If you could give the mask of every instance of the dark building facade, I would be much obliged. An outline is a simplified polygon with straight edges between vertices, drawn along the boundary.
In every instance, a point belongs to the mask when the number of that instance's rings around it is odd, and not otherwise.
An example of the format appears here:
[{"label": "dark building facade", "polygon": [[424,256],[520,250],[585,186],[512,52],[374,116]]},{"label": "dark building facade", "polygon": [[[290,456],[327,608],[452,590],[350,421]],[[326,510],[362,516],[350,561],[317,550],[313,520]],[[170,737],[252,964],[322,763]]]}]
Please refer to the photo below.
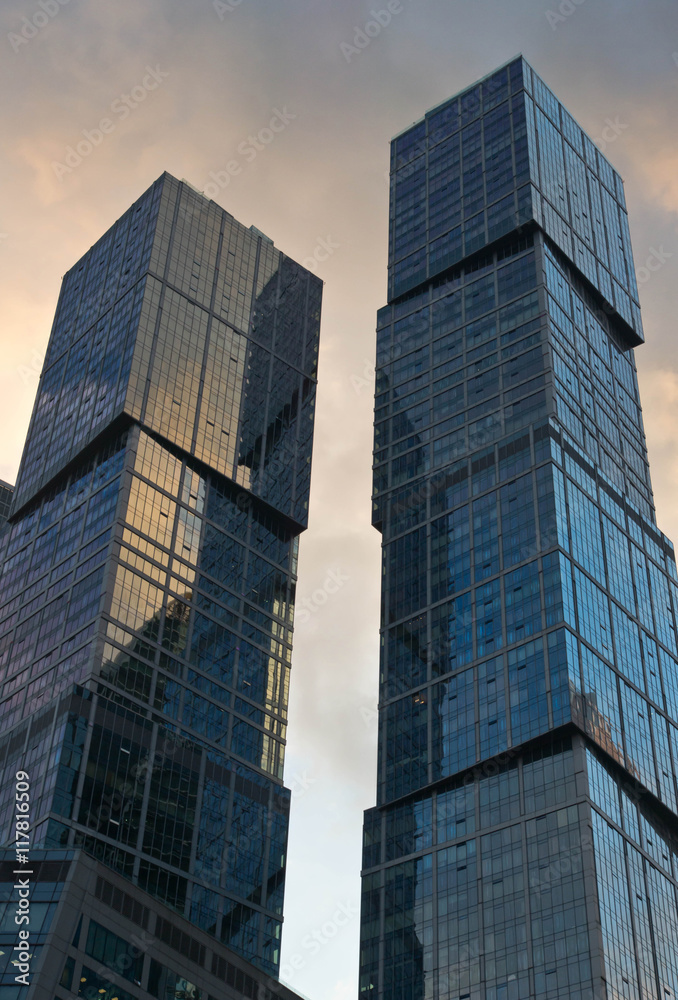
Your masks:
[{"label": "dark building facade", "polygon": [[[208,933],[101,862],[81,850],[31,851],[30,948],[33,954],[27,965],[40,971],[28,974],[32,985],[17,994],[17,984],[3,986],[3,995],[42,1000],[77,996],[86,1000],[166,1000],[300,1000],[292,991],[223,945]],[[9,954],[17,940],[17,927],[12,918],[16,908],[16,862],[13,854],[0,862],[0,892],[3,900],[13,895],[11,919],[5,918],[0,928],[0,949]],[[14,967],[21,963],[21,955],[14,954]]]},{"label": "dark building facade", "polygon": [[0,479],[0,524],[2,524],[6,521],[10,511],[13,494],[13,487]]},{"label": "dark building facade", "polygon": [[673,546],[656,525],[633,351],[643,339],[622,179],[525,61],[520,57],[428,114],[392,141],[388,304],[378,315],[373,522],[384,538],[377,806],[365,816],[360,996],[384,1000],[594,1000],[678,997],[678,587]]},{"label": "dark building facade", "polygon": [[[1,537],[0,623],[2,829],[10,830],[16,770],[30,774],[32,848],[61,852],[75,871],[84,852],[128,881],[127,893],[158,901],[212,940],[213,955],[232,953],[257,969],[261,980],[276,976],[279,963],[289,802],[283,771],[298,539],[307,522],[321,296],[321,281],[185,183],[165,173],[65,276],[7,525]],[[127,991],[132,996],[180,996],[149,978],[148,961]],[[44,996],[89,995],[76,958],[73,985]],[[187,975],[199,996],[214,995],[209,984]],[[13,985],[12,960],[8,957],[1,989]]]}]

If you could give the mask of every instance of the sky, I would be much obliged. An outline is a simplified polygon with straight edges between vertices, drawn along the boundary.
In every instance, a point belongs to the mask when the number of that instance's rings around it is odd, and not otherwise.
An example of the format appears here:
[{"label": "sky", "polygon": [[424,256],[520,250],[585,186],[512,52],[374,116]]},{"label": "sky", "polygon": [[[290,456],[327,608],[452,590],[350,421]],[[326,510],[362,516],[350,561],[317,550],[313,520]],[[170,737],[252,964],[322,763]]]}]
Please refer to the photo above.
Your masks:
[{"label": "sky", "polygon": [[660,528],[678,541],[678,444],[675,437],[678,378],[674,320],[678,271],[678,22],[674,0],[439,0],[120,0],[0,0],[0,146],[0,332],[3,362],[0,374],[0,479],[15,480],[62,275],[165,169],[205,191],[241,222],[267,233],[284,252],[315,270],[325,282],[310,523],[300,547],[298,599],[309,611],[295,633],[286,782],[293,790],[281,978],[312,1000],[347,1000],[357,993],[361,814],[375,802],[379,599],[379,536],[370,525],[371,449],[376,310],[386,302],[389,139],[434,106],[521,52],[620,171],[625,183],[647,339],[636,355]]}]

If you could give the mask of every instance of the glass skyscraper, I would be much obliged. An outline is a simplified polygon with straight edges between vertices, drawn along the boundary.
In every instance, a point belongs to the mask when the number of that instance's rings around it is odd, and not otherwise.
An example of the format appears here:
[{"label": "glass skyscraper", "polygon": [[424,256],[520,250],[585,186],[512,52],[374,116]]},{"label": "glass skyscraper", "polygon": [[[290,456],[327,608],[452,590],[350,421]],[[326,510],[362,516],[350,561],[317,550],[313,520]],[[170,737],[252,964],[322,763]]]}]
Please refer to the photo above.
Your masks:
[{"label": "glass skyscraper", "polygon": [[[29,773],[32,863],[35,870],[35,996],[134,1000],[141,997],[267,996],[259,989],[277,990],[290,792],[282,785],[298,542],[307,520],[322,282],[250,229],[186,184],[165,173],[81,259],[64,279],[8,522],[0,537],[4,565],[0,582],[1,780],[0,826],[6,845],[12,846],[15,773]],[[0,922],[3,998],[23,995],[15,984],[13,858],[11,852],[1,866],[4,920]]]},{"label": "glass skyscraper", "polygon": [[388,305],[378,313],[373,522],[383,538],[378,805],[365,816],[360,995],[378,1000],[622,1000],[678,998],[678,586],[673,545],[657,528],[633,353],[643,338],[622,179],[525,61],[518,58],[431,112],[392,141]]}]

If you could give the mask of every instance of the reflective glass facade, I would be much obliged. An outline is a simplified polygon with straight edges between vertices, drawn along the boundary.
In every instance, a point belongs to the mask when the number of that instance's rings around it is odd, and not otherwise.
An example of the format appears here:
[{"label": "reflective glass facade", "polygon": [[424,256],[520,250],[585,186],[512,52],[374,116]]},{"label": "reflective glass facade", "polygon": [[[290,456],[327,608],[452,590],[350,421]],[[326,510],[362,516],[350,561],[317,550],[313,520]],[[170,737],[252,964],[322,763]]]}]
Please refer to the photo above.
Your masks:
[{"label": "reflective glass facade", "polygon": [[[31,896],[28,959],[14,950],[18,932],[14,920],[17,904],[15,851],[0,852],[0,942],[1,974],[0,987],[3,1000],[70,1000],[75,996],[87,1000],[289,1000],[300,1000],[293,992],[232,951],[224,949],[220,942],[101,862],[79,850],[66,849],[31,852]],[[16,983],[15,976],[25,971],[21,962],[28,964],[30,988]]]},{"label": "reflective glass facade", "polygon": [[10,485],[1,480],[0,481],[0,525],[6,521],[10,511],[14,488]]},{"label": "reflective glass facade", "polygon": [[378,315],[373,522],[383,538],[378,805],[365,816],[360,995],[386,999],[480,1000],[661,998],[678,996],[678,723],[677,576],[673,545],[657,528],[632,348],[643,340],[621,179],[521,57],[437,109],[392,141],[389,303]]},{"label": "reflective glass facade", "polygon": [[12,497],[14,493],[14,487],[4,482],[0,478],[0,525],[5,523],[9,515],[10,510],[12,506]]},{"label": "reflective glass facade", "polygon": [[0,743],[0,812],[8,829],[17,766],[31,773],[34,845],[49,848],[81,847],[270,975],[278,970],[289,803],[283,776],[298,540],[307,518],[321,292],[321,281],[187,185],[164,174],[65,277],[8,523],[0,539],[4,564],[0,585],[0,648],[3,734]]}]

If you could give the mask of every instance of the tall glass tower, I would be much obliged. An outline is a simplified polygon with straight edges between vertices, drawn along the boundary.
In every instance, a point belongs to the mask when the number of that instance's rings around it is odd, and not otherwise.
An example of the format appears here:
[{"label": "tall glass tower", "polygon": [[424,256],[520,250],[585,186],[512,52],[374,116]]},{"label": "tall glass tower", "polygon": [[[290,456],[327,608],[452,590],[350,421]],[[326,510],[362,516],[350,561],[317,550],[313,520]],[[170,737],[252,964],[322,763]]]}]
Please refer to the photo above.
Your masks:
[{"label": "tall glass tower", "polygon": [[360,996],[384,1000],[640,1000],[678,998],[678,671],[676,635],[678,587],[673,546],[656,526],[633,351],[643,339],[622,179],[525,61],[520,57],[426,115],[392,141],[388,305],[378,314],[373,523],[384,538],[378,796],[365,818]]},{"label": "tall glass tower", "polygon": [[[66,274],[7,524],[0,538],[4,563],[0,583],[1,766],[0,827],[12,845],[15,773],[29,774],[32,869],[45,865],[34,924],[35,970],[41,943],[45,945],[38,985],[46,997],[184,997],[231,996],[223,983],[239,985],[248,997],[278,971],[290,795],[283,774],[298,538],[307,520],[322,282],[187,184],[164,174]],[[0,866],[6,904],[0,935],[3,998],[11,998],[15,968],[11,860]],[[150,936],[138,962],[124,965],[141,928]]]}]

